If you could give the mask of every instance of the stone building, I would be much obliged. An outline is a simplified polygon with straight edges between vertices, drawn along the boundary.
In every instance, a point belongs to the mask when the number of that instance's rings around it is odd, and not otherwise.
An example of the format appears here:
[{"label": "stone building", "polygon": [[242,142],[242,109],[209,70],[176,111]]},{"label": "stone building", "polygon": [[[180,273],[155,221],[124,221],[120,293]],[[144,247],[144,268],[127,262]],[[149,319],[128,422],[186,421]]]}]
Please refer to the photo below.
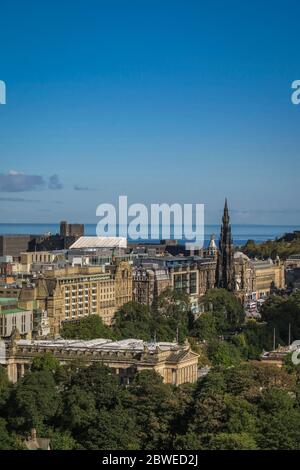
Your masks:
[{"label": "stone building", "polygon": [[73,237],[76,239],[81,237],[84,236],[84,224],[80,224],[76,223],[77,224],[71,224],[66,221],[61,221],[60,224],[60,235],[62,238]]},{"label": "stone building", "polygon": [[21,286],[15,283],[11,283],[7,284],[8,283],[3,283],[1,284],[0,285],[0,297],[19,298],[19,297],[21,290]]},{"label": "stone building", "polygon": [[235,284],[235,294],[241,301],[243,303],[246,301],[254,298],[254,273],[253,264],[251,260],[243,252],[238,251],[234,253]]},{"label": "stone building", "polygon": [[105,324],[111,325],[116,310],[122,305],[132,300],[132,268],[127,262],[120,262],[107,270],[97,267],[70,267],[46,272],[36,279],[33,286],[23,286],[18,302],[25,307],[35,304],[35,308],[47,313],[51,335],[58,335],[63,322],[78,320],[92,314],[99,315]]},{"label": "stone building", "polygon": [[297,267],[293,268],[289,267],[285,269],[285,282],[287,287],[290,291],[293,290],[300,290],[300,267]]},{"label": "stone building", "polygon": [[107,339],[97,339],[89,341],[68,340],[38,341],[20,340],[17,331],[6,344],[6,353],[2,359],[2,365],[6,368],[10,381],[15,382],[24,375],[25,369],[30,368],[33,358],[45,352],[50,352],[63,364],[79,359],[87,365],[97,362],[101,362],[112,369],[119,376],[122,383],[127,384],[131,382],[137,372],[145,370],[154,370],[162,376],[164,382],[175,385],[196,382],[198,377],[198,361],[199,355],[192,351],[188,343],[181,345],[174,343],[147,343],[141,340],[129,339],[113,342]]},{"label": "stone building", "polygon": [[168,269],[160,267],[156,265],[153,265],[148,267],[138,267],[133,270],[133,299],[137,302],[150,306],[151,306],[154,300],[158,298],[161,293],[170,286],[170,275]]},{"label": "stone building", "polygon": [[288,268],[294,269],[296,268],[300,268],[300,254],[293,254],[288,257],[285,262],[285,267]]},{"label": "stone building", "polygon": [[48,438],[43,438],[37,437],[37,433],[35,428],[34,427],[31,431],[30,435],[24,440],[24,444],[27,450],[43,450],[43,451],[47,450],[51,450],[50,443],[50,439]]},{"label": "stone building", "polygon": [[7,256],[5,255],[11,256],[14,258],[18,258],[21,252],[27,251],[30,241],[35,237],[32,235],[21,235],[16,234],[12,235],[0,235],[0,256]]},{"label": "stone building", "polygon": [[175,257],[170,256],[150,258],[146,260],[142,261],[140,265],[135,267],[133,273],[133,296],[136,301],[150,306],[157,298],[162,291],[169,287],[175,290],[187,293],[190,299],[192,311],[197,313],[199,305],[199,299],[210,289],[214,287],[215,283],[216,260],[212,258],[201,258],[197,256],[184,257],[180,256]]},{"label": "stone building", "polygon": [[32,327],[33,319],[33,314],[32,310],[26,310],[19,307],[17,298],[5,298],[1,297],[0,300],[0,338],[10,337],[11,335],[16,328],[18,329],[22,338],[31,338]]},{"label": "stone building", "polygon": [[29,274],[36,270],[43,270],[48,268],[48,266],[52,266],[58,255],[56,253],[47,251],[37,251],[35,252],[24,252],[20,253],[20,257],[21,273],[24,274]]},{"label": "stone building", "polygon": [[280,289],[285,289],[285,280],[284,263],[278,258],[274,261],[271,259],[264,261],[260,260],[258,261],[256,260],[252,261],[254,273],[254,291],[256,294],[256,299],[266,298],[272,291],[273,288]]},{"label": "stone building", "polygon": [[236,252],[234,255],[235,279],[235,294],[243,300],[247,300],[250,299],[257,300],[268,297],[273,289],[283,289],[285,286],[285,280],[284,263],[277,258],[275,261],[270,260],[253,260],[249,258],[242,252]]},{"label": "stone building", "polygon": [[218,248],[215,241],[215,234],[211,234],[210,239],[210,241],[207,247],[202,249],[202,256],[205,258],[210,258],[216,260],[217,260],[218,256]]}]

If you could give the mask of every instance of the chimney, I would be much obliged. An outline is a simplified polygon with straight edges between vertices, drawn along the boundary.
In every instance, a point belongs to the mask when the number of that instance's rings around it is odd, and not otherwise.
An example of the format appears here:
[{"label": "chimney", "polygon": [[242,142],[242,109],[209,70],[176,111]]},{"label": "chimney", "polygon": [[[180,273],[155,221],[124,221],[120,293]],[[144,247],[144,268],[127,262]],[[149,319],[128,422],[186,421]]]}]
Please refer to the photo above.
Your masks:
[{"label": "chimney", "polygon": [[33,428],[31,430],[31,438],[32,440],[36,440],[37,435],[36,430],[37,429]]}]

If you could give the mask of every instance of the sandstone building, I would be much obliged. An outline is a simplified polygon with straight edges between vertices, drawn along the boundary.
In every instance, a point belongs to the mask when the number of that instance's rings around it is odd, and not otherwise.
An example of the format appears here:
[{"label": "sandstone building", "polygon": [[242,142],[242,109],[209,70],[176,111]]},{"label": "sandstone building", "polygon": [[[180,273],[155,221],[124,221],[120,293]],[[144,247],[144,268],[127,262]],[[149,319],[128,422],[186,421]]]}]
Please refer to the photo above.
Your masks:
[{"label": "sandstone building", "polygon": [[18,329],[22,338],[31,338],[32,327],[33,319],[33,315],[32,310],[26,310],[19,307],[17,298],[0,297],[0,338],[3,338],[11,336],[14,330]]},{"label": "sandstone building", "polygon": [[100,316],[105,324],[110,325],[117,309],[122,305],[132,300],[132,268],[127,262],[120,262],[106,270],[96,267],[70,267],[62,269],[57,269],[46,272],[34,281],[34,286],[24,286],[21,291],[19,299],[19,304],[24,307],[30,307],[47,313],[51,335],[58,335],[63,322],[78,320],[92,314]]},{"label": "sandstone building", "polygon": [[29,368],[33,359],[44,352],[50,352],[63,364],[80,359],[82,363],[91,364],[95,362],[100,362],[111,368],[119,376],[122,383],[127,384],[131,382],[137,372],[145,370],[154,370],[162,376],[164,382],[175,385],[196,382],[198,377],[198,354],[192,351],[188,343],[181,345],[174,343],[147,343],[141,340],[129,339],[113,342],[107,339],[97,339],[89,341],[69,340],[38,341],[20,340],[17,331],[6,344],[6,350],[5,359],[1,362],[7,370],[9,379],[14,382],[24,375],[25,369]]}]

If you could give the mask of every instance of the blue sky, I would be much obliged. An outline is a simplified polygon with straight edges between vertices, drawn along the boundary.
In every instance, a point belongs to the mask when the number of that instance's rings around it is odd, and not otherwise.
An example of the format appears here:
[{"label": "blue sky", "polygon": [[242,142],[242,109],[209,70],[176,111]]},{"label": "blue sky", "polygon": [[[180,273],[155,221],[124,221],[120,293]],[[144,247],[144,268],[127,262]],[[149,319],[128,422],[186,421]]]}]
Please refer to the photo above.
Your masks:
[{"label": "blue sky", "polygon": [[225,196],[229,199],[233,223],[300,224],[299,189],[300,107],[291,104],[291,82],[300,78],[299,39],[300,7],[297,1],[222,1],[138,1],[92,0],[28,1],[2,0],[0,4],[0,77],[7,84],[7,105],[0,105],[0,222],[55,222],[61,219],[73,221],[94,222],[96,205],[102,202],[115,203],[120,194],[128,195],[129,202],[152,203],[164,202],[204,203],[206,207],[206,222],[218,223]]}]

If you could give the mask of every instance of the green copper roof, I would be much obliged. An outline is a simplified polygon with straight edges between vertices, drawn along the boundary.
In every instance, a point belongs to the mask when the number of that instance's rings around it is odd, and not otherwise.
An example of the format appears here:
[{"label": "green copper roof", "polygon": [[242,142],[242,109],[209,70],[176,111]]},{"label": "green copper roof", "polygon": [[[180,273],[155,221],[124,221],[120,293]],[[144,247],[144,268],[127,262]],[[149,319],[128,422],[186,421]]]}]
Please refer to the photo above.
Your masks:
[{"label": "green copper roof", "polygon": [[14,298],[13,296],[13,298],[7,297],[0,297],[0,304],[3,304],[13,302],[17,302],[18,300],[18,298]]},{"label": "green copper roof", "polygon": [[23,309],[18,308],[14,308],[14,309],[1,310],[0,312],[0,316],[1,315],[5,314],[3,315],[10,314],[19,313],[21,312],[26,313],[27,311]]}]

